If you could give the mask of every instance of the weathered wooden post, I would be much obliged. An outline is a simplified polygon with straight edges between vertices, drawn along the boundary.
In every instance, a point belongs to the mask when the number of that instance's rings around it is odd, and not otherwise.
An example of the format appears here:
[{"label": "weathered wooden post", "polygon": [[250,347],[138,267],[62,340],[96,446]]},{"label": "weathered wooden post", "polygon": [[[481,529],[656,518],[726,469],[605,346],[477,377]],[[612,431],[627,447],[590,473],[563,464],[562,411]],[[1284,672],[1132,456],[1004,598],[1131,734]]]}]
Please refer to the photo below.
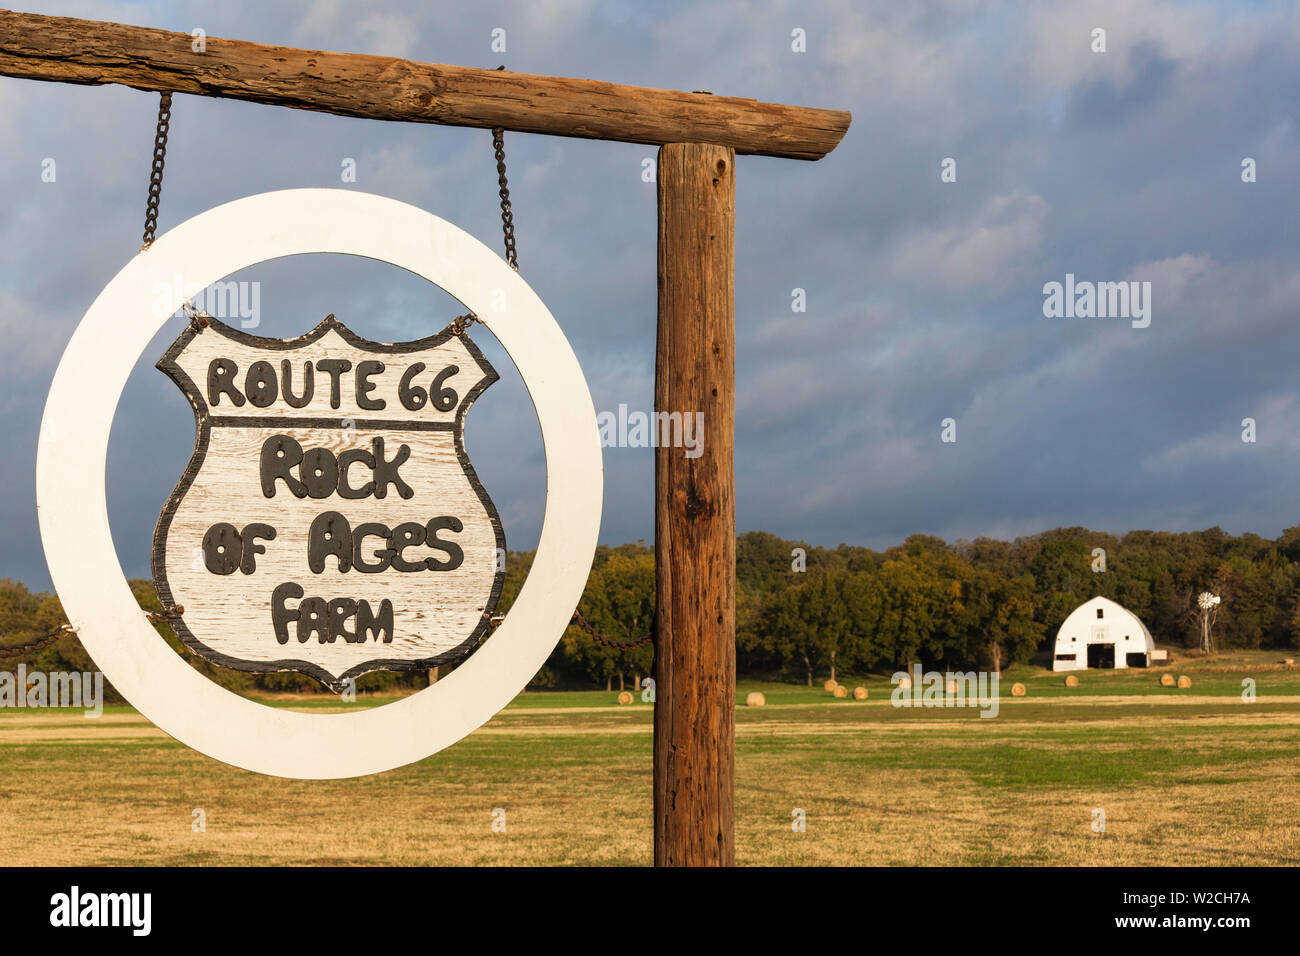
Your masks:
[{"label": "weathered wooden post", "polygon": [[656,451],[656,578],[657,582],[656,691],[654,754],[654,857],[657,865],[728,865],[734,862],[735,540],[734,441],[734,150],[707,144],[668,144],[660,148],[658,168],[658,325],[655,402],[656,411],[704,415],[699,457],[686,457],[683,449],[660,445]]}]

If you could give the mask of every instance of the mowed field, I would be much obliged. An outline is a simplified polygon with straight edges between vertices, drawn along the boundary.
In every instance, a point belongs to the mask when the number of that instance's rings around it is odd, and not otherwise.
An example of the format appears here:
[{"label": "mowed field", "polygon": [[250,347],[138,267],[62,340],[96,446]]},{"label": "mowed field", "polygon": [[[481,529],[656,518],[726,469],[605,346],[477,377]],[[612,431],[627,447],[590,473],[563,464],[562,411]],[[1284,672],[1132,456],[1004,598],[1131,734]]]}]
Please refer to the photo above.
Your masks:
[{"label": "mowed field", "polygon": [[[1065,688],[1061,676],[1023,666],[1005,674],[998,717],[981,719],[976,709],[901,709],[891,706],[887,677],[842,681],[869,688],[868,701],[836,700],[819,688],[741,682],[737,710],[736,842],[738,863],[787,865],[1222,864],[1300,864],[1300,671],[1283,667],[1278,652],[1252,652],[1174,664],[1167,671],[1192,677],[1190,690],[1160,687],[1160,670],[1082,674],[1079,688]],[[490,723],[456,745],[420,763],[381,775],[349,781],[309,782],[269,778],[223,766],[173,741],[127,707],[109,708],[96,720],[77,711],[0,710],[0,862],[7,864],[629,864],[651,864],[651,704],[616,705],[614,692],[524,694]],[[338,710],[340,703],[324,698],[268,701],[268,705]],[[751,689],[765,693],[766,707],[742,705]],[[1256,700],[1241,699],[1245,677],[1256,680]],[[795,809],[805,812],[806,832],[791,829]],[[492,831],[495,810],[504,811],[505,832]],[[1027,696],[1011,698],[1013,680],[1027,684]],[[1093,832],[1097,809],[1105,812],[1105,832]],[[195,809],[202,809],[206,829],[194,832]]]}]

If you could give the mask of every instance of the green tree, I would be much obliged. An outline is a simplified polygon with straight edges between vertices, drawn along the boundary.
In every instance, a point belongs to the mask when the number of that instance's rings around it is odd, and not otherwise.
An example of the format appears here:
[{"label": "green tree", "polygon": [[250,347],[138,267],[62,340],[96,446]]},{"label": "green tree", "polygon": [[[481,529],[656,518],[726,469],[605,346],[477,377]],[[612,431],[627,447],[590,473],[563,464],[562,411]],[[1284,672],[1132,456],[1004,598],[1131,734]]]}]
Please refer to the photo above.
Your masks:
[{"label": "green tree", "polygon": [[[610,640],[625,642],[641,636],[652,628],[655,609],[655,567],[653,554],[646,549],[610,553],[589,576],[580,607],[583,616],[594,629]],[[565,656],[591,680],[605,680],[608,689],[616,675],[622,690],[627,674],[636,678],[649,673],[653,660],[653,646],[649,643],[630,649],[618,649],[598,642],[579,627],[569,626],[563,639]]]},{"label": "green tree", "polygon": [[819,568],[810,571],[795,584],[771,595],[761,608],[755,639],[762,642],[768,652],[769,661],[784,669],[801,669],[809,687],[813,685],[815,671],[824,670],[833,681],[842,670],[871,664],[875,655],[870,640],[870,630],[875,611],[868,576],[841,568]]}]

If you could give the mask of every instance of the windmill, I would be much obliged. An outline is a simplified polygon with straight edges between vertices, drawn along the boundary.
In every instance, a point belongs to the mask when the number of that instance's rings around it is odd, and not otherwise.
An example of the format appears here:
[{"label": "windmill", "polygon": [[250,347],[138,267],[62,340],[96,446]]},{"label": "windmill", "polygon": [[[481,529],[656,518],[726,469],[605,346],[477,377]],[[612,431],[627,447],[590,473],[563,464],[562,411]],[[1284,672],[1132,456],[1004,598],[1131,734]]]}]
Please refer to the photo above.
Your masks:
[{"label": "windmill", "polygon": [[1201,632],[1200,647],[1202,652],[1206,654],[1213,654],[1213,648],[1211,632],[1218,609],[1221,604],[1221,597],[1205,590],[1197,596],[1197,603]]}]

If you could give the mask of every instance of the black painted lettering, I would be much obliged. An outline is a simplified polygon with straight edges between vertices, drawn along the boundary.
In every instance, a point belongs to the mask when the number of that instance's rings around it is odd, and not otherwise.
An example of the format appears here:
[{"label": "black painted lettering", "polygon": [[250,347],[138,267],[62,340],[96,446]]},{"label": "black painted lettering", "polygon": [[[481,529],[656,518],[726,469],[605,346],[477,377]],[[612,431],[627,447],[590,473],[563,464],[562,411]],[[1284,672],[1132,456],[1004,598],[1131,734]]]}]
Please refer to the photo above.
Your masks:
[{"label": "black painted lettering", "polygon": [[322,597],[311,597],[302,600],[298,608],[297,629],[297,638],[300,643],[305,643],[310,640],[312,634],[316,634],[319,643],[333,642],[333,638],[330,631],[328,604]]},{"label": "black painted lettering", "polygon": [[285,598],[298,599],[304,595],[303,588],[295,583],[287,582],[278,586],[273,590],[271,600],[272,622],[278,644],[285,644],[289,641],[288,624],[297,621],[299,617],[299,612],[297,608],[289,608],[284,605]]},{"label": "black painted lettering", "polygon": [[442,516],[431,519],[427,524],[425,530],[425,540],[430,547],[445,552],[448,558],[444,561],[434,557],[427,558],[425,564],[431,571],[450,571],[462,566],[464,558],[463,551],[457,543],[440,539],[437,537],[439,531],[447,530],[456,533],[463,531],[463,523],[455,516]]},{"label": "black painted lettering", "polygon": [[221,575],[231,574],[240,567],[243,545],[239,530],[233,525],[225,522],[215,524],[208,529],[202,540],[202,547],[206,567],[209,572]]},{"label": "black painted lettering", "polygon": [[290,360],[286,359],[281,362],[283,397],[290,406],[296,409],[303,408],[309,404],[314,394],[314,376],[313,365],[310,360],[306,361],[303,370],[303,395],[295,396],[292,392],[292,366]]},{"label": "black painted lettering", "polygon": [[406,572],[424,571],[425,567],[424,561],[410,561],[406,559],[403,552],[406,548],[417,546],[424,543],[425,537],[425,529],[423,525],[413,522],[408,522],[399,525],[393,529],[389,542],[389,549],[391,553],[391,565],[396,570]]},{"label": "black painted lettering", "polygon": [[405,444],[400,445],[397,453],[391,461],[384,458],[384,438],[378,437],[372,440],[375,461],[374,472],[374,498],[385,499],[387,492],[387,487],[390,483],[395,486],[401,498],[410,499],[415,493],[401,478],[398,472],[399,467],[410,458],[410,447]]},{"label": "black painted lettering", "polygon": [[383,410],[386,406],[386,401],[382,399],[371,399],[368,394],[376,388],[376,383],[369,381],[370,376],[382,373],[385,369],[384,363],[376,360],[367,360],[359,363],[356,368],[356,400],[359,407],[365,410]]},{"label": "black painted lettering", "polygon": [[370,496],[374,492],[375,486],[373,481],[368,481],[358,489],[350,485],[348,474],[348,468],[355,463],[361,463],[373,471],[375,467],[375,458],[371,453],[362,449],[353,449],[342,452],[338,457],[338,471],[339,475],[338,488],[339,495],[346,499],[362,499]]},{"label": "black painted lettering", "polygon": [[207,378],[208,402],[210,406],[216,407],[222,394],[226,395],[234,406],[238,407],[245,404],[245,398],[234,383],[234,377],[238,369],[236,363],[229,359],[217,358],[210,362]]},{"label": "black painted lettering", "polygon": [[316,362],[316,368],[328,375],[331,381],[330,402],[331,408],[338,409],[341,403],[341,391],[340,376],[352,368],[351,360],[341,359],[323,359]]},{"label": "black painted lettering", "polygon": [[301,445],[291,437],[284,435],[275,435],[265,441],[260,455],[260,477],[263,495],[267,498],[274,498],[276,491],[275,480],[283,480],[289,492],[298,498],[306,498],[307,489],[304,483],[289,473],[291,468],[303,462],[303,451]]},{"label": "black painted lettering", "polygon": [[338,467],[333,454],[326,448],[313,448],[304,453],[299,473],[309,496],[315,499],[325,498],[333,493],[338,483],[339,475]]},{"label": "black painted lettering", "polygon": [[[385,524],[368,522],[357,525],[353,533],[354,546],[353,557],[353,568],[362,573],[381,573],[391,566],[392,552],[388,544],[390,530]],[[384,541],[384,548],[372,552],[373,557],[379,559],[378,563],[371,563],[366,560],[364,539],[368,537],[377,537]]]},{"label": "black painted lettering", "polygon": [[410,411],[416,411],[422,408],[428,401],[427,393],[421,388],[411,388],[411,380],[426,368],[425,364],[421,362],[415,362],[405,370],[399,381],[398,396],[403,407]]},{"label": "black painted lettering", "polygon": [[245,526],[242,532],[243,550],[240,565],[240,569],[245,575],[254,573],[256,569],[255,555],[267,552],[265,548],[257,543],[259,539],[270,541],[276,538],[276,531],[272,526],[262,523],[253,523]]},{"label": "black painted lettering", "polygon": [[459,372],[458,366],[452,365],[443,369],[435,378],[429,390],[429,399],[439,411],[448,412],[455,408],[459,399],[456,391],[444,383]]},{"label": "black painted lettering", "polygon": [[349,523],[343,515],[337,512],[329,511],[321,514],[314,519],[309,529],[308,552],[308,565],[313,573],[320,574],[324,572],[326,558],[331,555],[336,556],[338,571],[347,572],[351,565],[353,549],[352,535]]},{"label": "black painted lettering", "polygon": [[357,610],[357,602],[350,598],[338,598],[328,601],[328,607],[330,636],[331,643],[340,636],[348,643],[357,643],[361,640],[356,632],[347,630],[346,625],[349,620],[355,617]]},{"label": "black painted lettering", "polygon": [[245,378],[245,392],[249,401],[256,407],[265,408],[274,404],[278,393],[278,385],[275,374],[274,368],[268,361],[256,361],[249,368]]},{"label": "black painted lettering", "polygon": [[391,643],[393,638],[393,607],[390,600],[382,599],[378,616],[374,615],[368,601],[362,600],[358,603],[356,633],[359,641],[364,642],[372,637],[377,643],[383,634],[383,643]]}]

